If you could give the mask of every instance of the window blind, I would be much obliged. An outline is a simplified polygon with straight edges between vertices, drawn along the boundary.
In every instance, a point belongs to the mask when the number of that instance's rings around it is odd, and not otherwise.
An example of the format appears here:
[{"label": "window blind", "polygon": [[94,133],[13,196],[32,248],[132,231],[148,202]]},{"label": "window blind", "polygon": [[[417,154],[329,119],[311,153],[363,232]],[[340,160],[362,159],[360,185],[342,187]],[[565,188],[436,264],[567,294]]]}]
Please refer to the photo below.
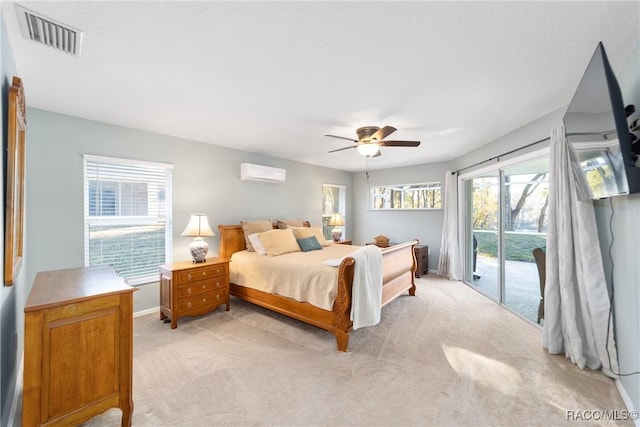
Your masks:
[{"label": "window blind", "polygon": [[106,157],[84,154],[84,212],[85,226],[84,235],[85,243],[84,248],[85,266],[109,264],[130,283],[135,284],[157,280],[158,265],[171,261],[172,236],[171,205],[171,187],[172,165]]}]

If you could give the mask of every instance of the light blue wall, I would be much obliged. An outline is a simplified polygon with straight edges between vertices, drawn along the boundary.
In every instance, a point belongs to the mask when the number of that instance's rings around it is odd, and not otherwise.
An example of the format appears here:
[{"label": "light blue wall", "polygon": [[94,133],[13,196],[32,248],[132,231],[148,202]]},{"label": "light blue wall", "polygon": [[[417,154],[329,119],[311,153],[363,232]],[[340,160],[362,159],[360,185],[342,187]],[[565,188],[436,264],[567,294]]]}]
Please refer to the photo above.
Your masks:
[{"label": "light blue wall", "polygon": [[[29,289],[27,285],[25,272],[28,267],[28,261],[25,257],[22,267],[12,287],[6,287],[0,284],[0,414],[0,425],[7,425],[12,422],[11,406],[13,402],[22,353],[24,334],[24,315],[23,310]],[[7,145],[7,106],[8,92],[12,79],[16,72],[12,49],[9,44],[4,17],[0,7],[0,70],[2,102],[0,103],[2,144],[4,149],[0,153],[0,165],[4,165],[4,153]],[[0,181],[4,189],[4,166],[0,166],[2,170]],[[4,224],[4,209],[0,209],[0,223]],[[4,256],[4,245],[0,244],[0,261]],[[4,267],[3,261],[0,265],[0,270],[4,277]],[[28,238],[25,238],[24,245],[28,249]],[[28,216],[25,215],[25,222],[28,223]]]},{"label": "light blue wall", "polygon": [[[29,238],[27,281],[31,285],[37,272],[55,269],[78,267],[84,264],[83,191],[83,153],[169,163],[173,163],[173,261],[190,260],[188,247],[192,239],[180,236],[192,212],[205,212],[217,235],[217,224],[238,224],[242,220],[269,219],[307,219],[314,225],[321,225],[322,209],[322,183],[331,183],[347,186],[347,210],[351,210],[352,173],[300,163],[132,129],[125,128],[31,108],[29,112],[29,126],[27,140],[27,212],[30,218],[26,231]],[[240,165],[243,161],[287,169],[287,181],[279,184],[240,181]],[[158,283],[141,286],[134,296],[134,311],[140,311],[158,306]],[[218,236],[208,239],[211,254],[218,254],[219,240]]]},{"label": "light blue wall", "polygon": [[417,238],[421,244],[429,246],[429,270],[437,270],[442,230],[443,210],[405,210],[395,211],[369,210],[369,187],[376,186],[407,184],[429,182],[438,182],[443,183],[446,171],[452,167],[450,162],[441,162],[421,165],[370,171],[368,180],[365,172],[354,174],[353,185],[353,208],[352,212],[354,232],[353,238],[354,243],[361,244],[372,241],[374,237],[383,234],[390,238],[392,242],[402,242]]}]

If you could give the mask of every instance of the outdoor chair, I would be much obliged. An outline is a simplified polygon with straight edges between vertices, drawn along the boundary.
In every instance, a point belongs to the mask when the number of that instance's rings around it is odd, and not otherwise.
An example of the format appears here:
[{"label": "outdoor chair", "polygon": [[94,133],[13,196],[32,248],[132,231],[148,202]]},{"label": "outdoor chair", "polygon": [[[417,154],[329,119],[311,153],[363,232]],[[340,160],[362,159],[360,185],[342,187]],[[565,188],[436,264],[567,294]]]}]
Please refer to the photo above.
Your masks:
[{"label": "outdoor chair", "polygon": [[537,267],[539,276],[540,286],[540,292],[541,298],[539,303],[537,323],[540,324],[541,320],[544,319],[544,295],[545,287],[546,269],[545,265],[546,261],[546,255],[545,251],[541,248],[536,248],[532,251]]}]

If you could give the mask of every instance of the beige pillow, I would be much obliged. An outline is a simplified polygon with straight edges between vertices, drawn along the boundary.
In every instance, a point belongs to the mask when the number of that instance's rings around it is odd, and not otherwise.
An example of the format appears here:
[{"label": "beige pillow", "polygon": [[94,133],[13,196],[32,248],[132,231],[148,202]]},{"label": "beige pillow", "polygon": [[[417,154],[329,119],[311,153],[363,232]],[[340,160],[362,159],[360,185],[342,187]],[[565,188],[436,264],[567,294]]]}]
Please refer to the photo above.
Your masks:
[{"label": "beige pillow", "polygon": [[324,238],[321,227],[289,227],[293,232],[296,239],[306,238],[311,236],[315,236],[321,246],[328,246],[331,244]]},{"label": "beige pillow", "polygon": [[277,220],[277,224],[279,229],[285,229],[292,226],[298,227],[302,227],[305,225],[304,224],[303,220]]},{"label": "beige pillow", "polygon": [[298,252],[300,249],[293,232],[289,229],[280,230],[279,228],[274,230],[267,231],[257,234],[268,256],[275,256],[292,252]]},{"label": "beige pillow", "polygon": [[260,220],[258,221],[241,221],[242,228],[244,233],[245,242],[247,250],[254,252],[255,250],[252,245],[249,239],[249,235],[263,232],[274,229],[271,220]]}]

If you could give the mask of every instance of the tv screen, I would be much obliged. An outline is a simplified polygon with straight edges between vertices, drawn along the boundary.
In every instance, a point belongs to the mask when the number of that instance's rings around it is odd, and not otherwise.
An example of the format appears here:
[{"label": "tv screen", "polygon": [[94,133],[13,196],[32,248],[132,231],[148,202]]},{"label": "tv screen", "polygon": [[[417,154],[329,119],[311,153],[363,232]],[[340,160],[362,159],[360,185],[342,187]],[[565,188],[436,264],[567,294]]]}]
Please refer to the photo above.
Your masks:
[{"label": "tv screen", "polygon": [[603,44],[599,43],[590,61],[563,119],[567,138],[577,154],[575,169],[578,175],[579,188],[578,195],[580,200],[597,199],[640,192],[640,169],[632,163],[631,142],[622,95],[618,83],[610,65]]}]

